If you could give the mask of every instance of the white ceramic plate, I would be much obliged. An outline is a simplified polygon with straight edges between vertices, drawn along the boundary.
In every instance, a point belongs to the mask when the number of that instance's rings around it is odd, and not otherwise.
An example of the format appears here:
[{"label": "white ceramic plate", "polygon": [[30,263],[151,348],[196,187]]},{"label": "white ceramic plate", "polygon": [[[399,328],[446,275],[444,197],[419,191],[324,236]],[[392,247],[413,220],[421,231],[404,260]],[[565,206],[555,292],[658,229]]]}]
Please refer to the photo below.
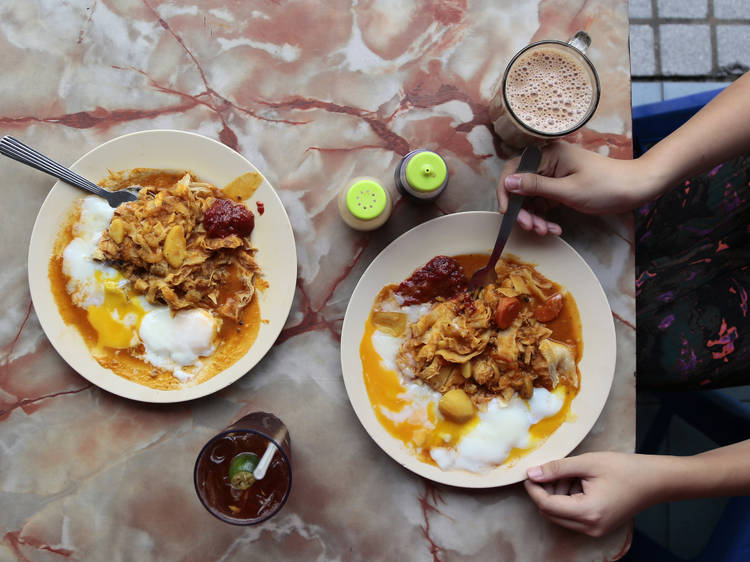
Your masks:
[{"label": "white ceramic plate", "polygon": [[427,222],[407,232],[386,247],[370,265],[355,288],[347,309],[342,329],[341,358],[344,381],[352,405],[362,425],[379,446],[390,456],[406,468],[433,481],[467,488],[486,488],[510,484],[524,480],[526,468],[565,456],[579,444],[595,423],[606,401],[613,378],[616,358],[615,334],[611,311],[604,293],[595,275],[585,262],[567,243],[554,236],[540,237],[515,228],[505,249],[527,262],[533,263],[542,274],[567,288],[576,300],[581,320],[584,349],[580,363],[581,387],[571,406],[572,421],[566,422],[539,447],[511,466],[500,466],[482,474],[459,470],[444,471],[435,466],[419,461],[400,441],[389,434],[377,419],[365,386],[359,349],[367,319],[376,296],[383,286],[401,281],[436,255],[455,255],[471,253],[490,253],[499,229],[501,214],[488,212],[463,212],[444,216]]},{"label": "white ceramic plate", "polygon": [[[177,402],[189,400],[216,392],[241,377],[257,364],[274,343],[286,320],[292,303],[296,280],[296,249],[290,222],[281,201],[266,178],[246,204],[255,212],[256,201],[264,204],[264,215],[257,214],[251,240],[258,250],[255,256],[269,285],[266,290],[258,292],[262,322],[256,340],[247,353],[233,365],[201,384],[170,391],[153,389],[130,381],[101,366],[91,355],[79,332],[64,323],[51,292],[48,265],[59,229],[75,201],[85,196],[86,192],[59,181],[55,184],[46,198],[38,214],[31,237],[28,263],[30,290],[35,310],[45,333],[56,350],[70,366],[95,385],[120,396],[146,402]],[[246,172],[260,172],[242,156],[219,142],[194,133],[170,130],[152,130],[125,135],[104,143],[86,154],[71,166],[72,170],[95,182],[107,177],[109,170],[116,171],[139,167],[190,170],[202,179],[220,187]]]}]

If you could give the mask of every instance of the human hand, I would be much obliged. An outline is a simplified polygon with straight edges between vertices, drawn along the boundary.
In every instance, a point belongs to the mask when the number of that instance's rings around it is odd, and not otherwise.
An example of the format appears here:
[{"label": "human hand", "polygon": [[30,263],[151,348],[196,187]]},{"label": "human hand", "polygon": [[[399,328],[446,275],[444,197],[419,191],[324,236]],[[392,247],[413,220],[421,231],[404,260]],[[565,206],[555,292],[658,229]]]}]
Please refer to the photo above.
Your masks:
[{"label": "human hand", "polygon": [[594,214],[616,213],[632,209],[658,193],[660,188],[657,172],[639,160],[620,160],[603,156],[563,141],[557,141],[543,147],[538,174],[515,174],[520,156],[506,161],[497,190],[498,201],[501,212],[506,212],[509,192],[519,193],[533,198],[519,214],[517,221],[524,230],[533,230],[539,234],[560,234],[562,230],[558,224],[546,220],[544,216],[546,210],[550,205],[549,200],[559,202],[583,213]]},{"label": "human hand", "polygon": [[595,537],[603,536],[648,506],[659,501],[659,493],[663,488],[660,476],[664,472],[659,469],[660,458],[655,456],[608,452],[596,452],[558,460],[527,470],[528,479],[524,483],[527,492],[545,518],[564,527]]}]

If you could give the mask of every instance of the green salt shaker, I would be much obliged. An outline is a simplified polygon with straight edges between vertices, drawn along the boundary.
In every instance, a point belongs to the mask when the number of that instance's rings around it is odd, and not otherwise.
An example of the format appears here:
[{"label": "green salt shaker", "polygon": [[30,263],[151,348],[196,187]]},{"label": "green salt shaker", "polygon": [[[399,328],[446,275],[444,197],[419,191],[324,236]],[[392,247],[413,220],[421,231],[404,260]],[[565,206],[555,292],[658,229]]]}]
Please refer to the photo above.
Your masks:
[{"label": "green salt shaker", "polygon": [[347,225],[357,230],[367,231],[375,229],[383,225],[390,216],[392,207],[392,199],[389,191],[374,178],[368,177],[360,177],[352,179],[339,193],[338,202],[339,213]]}]

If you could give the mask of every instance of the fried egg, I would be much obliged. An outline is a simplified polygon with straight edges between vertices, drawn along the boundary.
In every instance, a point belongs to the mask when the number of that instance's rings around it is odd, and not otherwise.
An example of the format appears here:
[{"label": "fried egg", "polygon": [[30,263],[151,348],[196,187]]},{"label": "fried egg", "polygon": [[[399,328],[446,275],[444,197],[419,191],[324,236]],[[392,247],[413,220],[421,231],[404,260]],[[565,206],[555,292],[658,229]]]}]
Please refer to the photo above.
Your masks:
[{"label": "fried egg", "polygon": [[[444,470],[464,470],[475,473],[483,473],[520,456],[525,452],[536,447],[564,421],[572,398],[562,384],[551,392],[543,388],[535,388],[529,401],[516,396],[506,403],[494,397],[483,411],[477,412],[471,420],[462,424],[455,423],[443,417],[438,408],[438,403],[442,395],[428,386],[400,373],[396,363],[396,355],[406,336],[397,337],[379,330],[368,320],[360,349],[363,364],[366,387],[377,416],[388,431],[416,453],[423,461],[432,463]],[[411,323],[430,310],[431,304],[402,306],[397,310],[406,314]]]},{"label": "fried egg", "polygon": [[183,383],[195,376],[187,366],[200,366],[199,359],[214,352],[217,329],[216,320],[208,313],[199,309],[183,310],[173,315],[167,306],[152,305],[131,289],[130,284],[115,268],[92,259],[99,240],[111,221],[114,211],[105,200],[92,196],[82,199],[79,220],[72,226],[73,238],[64,249],[62,269],[68,280],[66,288],[74,304],[86,310],[87,319],[96,332],[98,348],[130,349],[133,354],[154,366],[169,371]]}]

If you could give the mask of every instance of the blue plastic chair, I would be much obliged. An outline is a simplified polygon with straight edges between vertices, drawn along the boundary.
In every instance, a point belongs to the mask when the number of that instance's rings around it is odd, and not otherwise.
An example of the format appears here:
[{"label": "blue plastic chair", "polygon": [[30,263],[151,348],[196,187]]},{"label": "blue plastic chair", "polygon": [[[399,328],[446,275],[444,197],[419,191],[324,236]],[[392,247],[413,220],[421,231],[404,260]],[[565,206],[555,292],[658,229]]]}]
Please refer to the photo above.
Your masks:
[{"label": "blue plastic chair", "polygon": [[[679,417],[721,447],[750,438],[750,408],[741,402],[716,390],[698,391],[674,391],[653,393],[660,401],[660,406],[637,452],[657,455],[672,417]],[[709,540],[699,555],[691,559],[696,562],[750,562],[750,496],[732,498],[725,508]],[[647,536],[635,530],[631,549],[623,560],[631,561],[686,562],[684,558],[677,557]]]},{"label": "blue plastic chair", "polygon": [[675,130],[724,89],[722,88],[678,98],[637,106],[632,109],[634,156],[638,157],[652,146]]},{"label": "blue plastic chair", "polygon": [[[738,442],[750,438],[750,408],[736,399],[714,390],[684,391],[654,392],[661,403],[657,414],[646,432],[642,445],[637,449],[640,453],[657,454],[666,435],[665,429],[673,417],[679,417],[720,446]],[[719,89],[670,100],[633,107],[633,132],[634,156],[639,156],[660,140],[678,128],[723,89]],[[691,560],[698,562],[750,562],[750,497],[735,497],[729,501],[709,540],[699,555]],[[670,562],[685,562],[636,529],[631,548],[623,560]]]}]

